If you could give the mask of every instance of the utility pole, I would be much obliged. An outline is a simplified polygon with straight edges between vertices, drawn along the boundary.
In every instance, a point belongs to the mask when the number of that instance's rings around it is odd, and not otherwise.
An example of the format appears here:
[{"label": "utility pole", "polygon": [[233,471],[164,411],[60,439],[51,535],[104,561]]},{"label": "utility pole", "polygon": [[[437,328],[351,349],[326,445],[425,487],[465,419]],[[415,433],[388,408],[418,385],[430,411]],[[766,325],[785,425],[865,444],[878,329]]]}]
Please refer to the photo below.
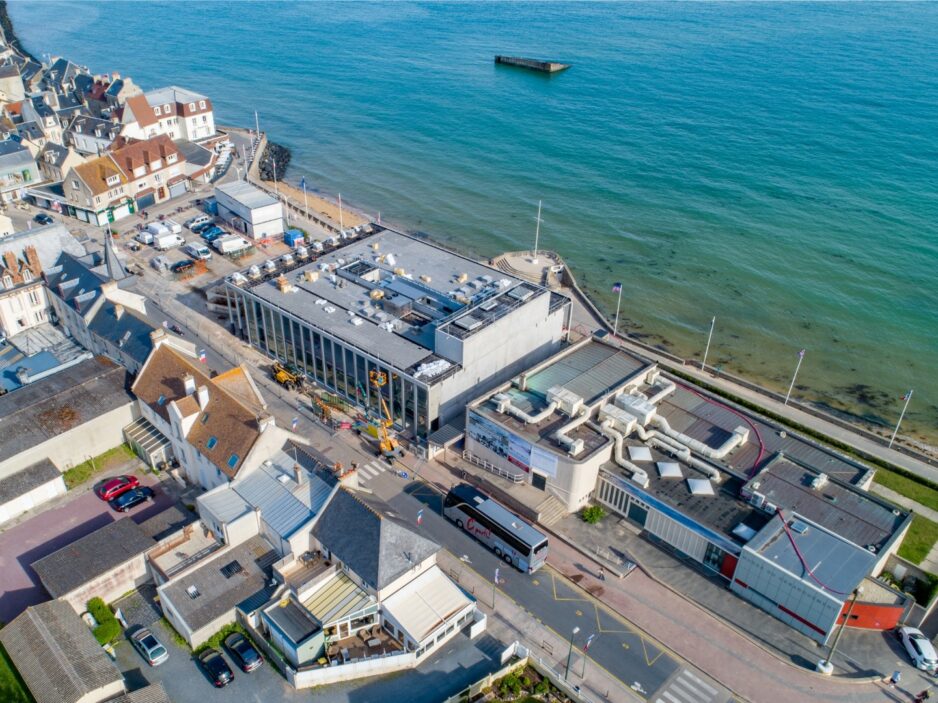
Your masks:
[{"label": "utility pole", "polygon": [[613,291],[618,293],[618,296],[614,321],[614,336],[618,337],[618,324],[622,293],[622,282],[617,282],[613,284]]},{"label": "utility pole", "polygon": [[785,399],[784,404],[787,405],[795,383],[801,364],[806,353],[806,349],[801,349],[798,354],[798,361],[787,393]]},{"label": "utility pole", "polygon": [[538,205],[538,211],[536,221],[536,233],[535,238],[534,251],[532,261],[533,265],[538,263],[539,233],[539,231],[541,220],[542,201],[539,199]]},{"label": "utility pole", "polygon": [[572,657],[573,648],[574,640],[576,635],[579,631],[579,626],[573,628],[569,641],[569,645],[568,654],[563,680],[567,680]]},{"label": "utility pole", "polygon": [[898,421],[889,442],[888,447],[891,448],[897,435],[900,426],[905,414],[914,391],[911,389],[902,397],[905,402]]},{"label": "utility pole", "polygon": [[832,659],[844,630],[852,614],[855,605],[859,596],[863,591],[863,587],[859,585],[853,593],[853,597],[849,606],[845,617],[839,628],[827,657],[817,664],[816,670],[826,675],[831,675],[833,670]]},{"label": "utility pole", "polygon": [[277,180],[276,161],[274,158],[271,158],[273,172],[273,176],[275,191],[279,197],[279,189]]},{"label": "utility pole", "polygon": [[711,324],[703,358],[701,366],[701,370],[705,372],[706,363],[713,334],[715,323],[715,316],[711,319]]}]

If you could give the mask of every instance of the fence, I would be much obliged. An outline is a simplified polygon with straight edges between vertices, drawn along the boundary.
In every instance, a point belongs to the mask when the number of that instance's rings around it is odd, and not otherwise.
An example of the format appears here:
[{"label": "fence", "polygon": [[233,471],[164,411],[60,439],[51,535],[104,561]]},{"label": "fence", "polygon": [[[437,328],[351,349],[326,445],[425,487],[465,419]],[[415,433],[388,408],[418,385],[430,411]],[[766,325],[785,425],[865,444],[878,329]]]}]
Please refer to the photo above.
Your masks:
[{"label": "fence", "polygon": [[465,449],[462,455],[465,460],[501,477],[511,481],[516,484],[520,484],[525,482],[525,478],[523,474],[517,474],[511,473],[500,468],[483,459],[477,457]]},{"label": "fence", "polygon": [[362,660],[331,666],[295,670],[288,668],[287,679],[297,689],[306,688],[395,672],[413,668],[417,663],[417,657],[415,652],[406,652],[380,655]]}]

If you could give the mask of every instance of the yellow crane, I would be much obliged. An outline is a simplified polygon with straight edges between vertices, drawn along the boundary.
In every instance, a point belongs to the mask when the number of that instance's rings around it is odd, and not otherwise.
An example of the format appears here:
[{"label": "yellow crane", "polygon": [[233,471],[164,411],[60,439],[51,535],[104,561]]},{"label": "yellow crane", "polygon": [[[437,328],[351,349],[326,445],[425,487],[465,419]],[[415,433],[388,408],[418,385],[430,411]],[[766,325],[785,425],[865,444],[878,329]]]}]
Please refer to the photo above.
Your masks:
[{"label": "yellow crane", "polygon": [[369,373],[370,384],[375,388],[381,412],[380,417],[371,417],[368,422],[361,421],[356,423],[354,427],[357,432],[365,431],[377,440],[380,455],[387,459],[389,463],[393,463],[394,459],[403,456],[403,450],[398,441],[391,433],[390,429],[393,425],[393,420],[387,404],[380,390],[387,384],[387,376],[385,372],[372,369]]}]

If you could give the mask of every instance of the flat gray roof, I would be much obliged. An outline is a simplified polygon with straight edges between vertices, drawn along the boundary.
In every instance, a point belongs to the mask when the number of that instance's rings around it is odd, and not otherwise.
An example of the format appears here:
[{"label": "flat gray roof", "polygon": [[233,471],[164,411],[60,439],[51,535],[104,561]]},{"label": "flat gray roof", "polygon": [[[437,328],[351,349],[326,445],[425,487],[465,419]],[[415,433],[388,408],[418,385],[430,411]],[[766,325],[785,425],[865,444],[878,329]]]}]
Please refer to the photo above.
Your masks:
[{"label": "flat gray roof", "polygon": [[228,196],[250,209],[254,209],[270,205],[277,204],[277,201],[267,193],[246,181],[233,181],[227,183],[216,185],[215,190]]},{"label": "flat gray roof", "polygon": [[[506,295],[523,283],[519,279],[411,236],[387,229],[350,242],[302,266],[295,266],[285,274],[294,290],[282,293],[275,278],[242,286],[251,294],[402,370],[407,370],[437,358],[434,353],[433,323],[442,324],[484,306],[483,299]],[[523,284],[532,299],[544,291],[530,284]],[[369,296],[375,288],[381,291],[384,299],[377,300]],[[318,280],[306,280],[305,272],[315,272]],[[398,300],[404,309],[395,310],[388,304]],[[337,270],[334,274],[327,270],[331,266]]]},{"label": "flat gray roof", "polygon": [[0,506],[19,497],[40,486],[61,477],[61,471],[48,459],[44,459],[0,480]]},{"label": "flat gray roof", "polygon": [[[816,525],[797,513],[786,515],[787,533],[778,517],[767,524],[746,546],[771,563],[819,589],[839,598],[849,595],[872,570],[877,559],[875,555]],[[797,552],[792,540],[798,546]],[[810,574],[804,564],[811,569]]]}]

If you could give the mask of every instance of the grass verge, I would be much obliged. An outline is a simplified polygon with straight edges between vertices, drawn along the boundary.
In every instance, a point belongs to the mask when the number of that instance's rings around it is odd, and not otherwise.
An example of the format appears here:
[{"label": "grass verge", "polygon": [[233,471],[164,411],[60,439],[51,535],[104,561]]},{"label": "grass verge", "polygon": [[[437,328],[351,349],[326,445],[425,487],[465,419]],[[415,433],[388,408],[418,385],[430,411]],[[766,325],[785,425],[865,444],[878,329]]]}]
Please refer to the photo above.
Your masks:
[{"label": "grass verge", "polygon": [[938,524],[920,515],[914,515],[907,534],[898,551],[898,556],[919,565],[932,549],[938,539]]},{"label": "grass verge", "polygon": [[34,699],[11,661],[2,645],[0,645],[0,699],[5,703],[34,703]]},{"label": "grass verge", "polygon": [[86,482],[97,474],[102,473],[115,466],[134,458],[135,454],[128,444],[124,443],[107,451],[96,457],[92,458],[65,471],[63,475],[67,488],[71,489]]},{"label": "grass verge", "polygon": [[874,477],[874,482],[898,493],[905,497],[933,510],[938,511],[938,490],[924,483],[890,471],[879,470]]}]

